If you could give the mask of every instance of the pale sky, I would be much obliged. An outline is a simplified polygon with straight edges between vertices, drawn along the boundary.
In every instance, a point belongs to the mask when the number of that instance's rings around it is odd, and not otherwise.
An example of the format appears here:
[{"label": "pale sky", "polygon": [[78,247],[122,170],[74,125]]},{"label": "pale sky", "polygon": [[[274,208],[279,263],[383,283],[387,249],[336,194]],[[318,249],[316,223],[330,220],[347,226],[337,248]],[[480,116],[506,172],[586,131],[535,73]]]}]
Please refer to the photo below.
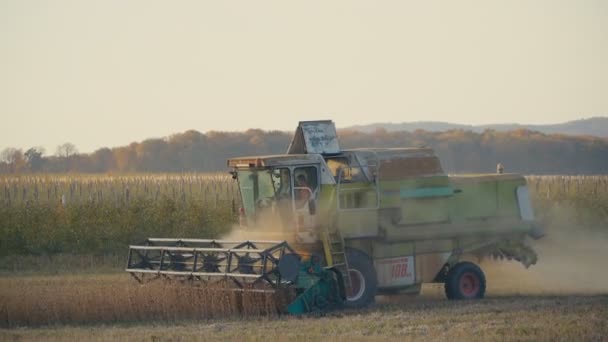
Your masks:
[{"label": "pale sky", "polygon": [[191,129],[200,131],[256,128],[292,130],[299,120],[333,119],[339,127],[376,122],[441,121],[469,124],[502,123],[555,123],[587,117],[608,115],[608,1],[557,0],[401,1],[312,0],[300,1],[215,0],[211,1],[93,0],[0,0],[0,148],[42,146],[52,155],[59,143],[72,142],[84,153],[105,146],[117,146],[152,137],[161,137]]}]

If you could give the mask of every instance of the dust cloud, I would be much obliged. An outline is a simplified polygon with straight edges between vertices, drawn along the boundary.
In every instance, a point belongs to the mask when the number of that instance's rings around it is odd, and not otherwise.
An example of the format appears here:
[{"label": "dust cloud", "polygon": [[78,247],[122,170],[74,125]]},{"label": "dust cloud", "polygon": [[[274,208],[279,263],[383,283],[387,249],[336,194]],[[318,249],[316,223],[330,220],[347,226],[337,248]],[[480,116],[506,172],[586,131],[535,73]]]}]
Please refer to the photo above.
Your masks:
[{"label": "dust cloud", "polygon": [[253,240],[274,241],[289,241],[290,238],[293,239],[293,234],[287,234],[281,231],[280,226],[257,225],[253,226],[241,227],[237,225],[234,225],[229,233],[220,237],[220,240],[237,241]]},{"label": "dust cloud", "polygon": [[285,229],[278,211],[274,210],[266,210],[259,215],[255,223],[247,226],[233,225],[229,233],[224,235],[219,239],[224,240],[236,241],[253,240],[278,241],[284,241],[293,242],[294,238],[293,232],[289,233]]},{"label": "dust cloud", "polygon": [[597,294],[608,293],[608,273],[604,272],[608,258],[608,234],[573,226],[568,227],[547,227],[546,236],[531,243],[539,258],[537,264],[527,269],[517,261],[497,261],[486,259],[481,262],[481,266],[486,274],[488,294],[580,294]]}]

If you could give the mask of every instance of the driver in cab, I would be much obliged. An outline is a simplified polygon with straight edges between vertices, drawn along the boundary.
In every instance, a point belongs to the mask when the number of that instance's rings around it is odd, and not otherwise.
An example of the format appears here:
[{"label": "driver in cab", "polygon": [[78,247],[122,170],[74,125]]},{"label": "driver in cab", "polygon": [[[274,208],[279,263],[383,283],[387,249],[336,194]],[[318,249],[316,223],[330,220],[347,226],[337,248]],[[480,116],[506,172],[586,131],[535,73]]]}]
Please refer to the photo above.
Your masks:
[{"label": "driver in cab", "polygon": [[296,207],[299,208],[303,207],[305,203],[307,203],[311,197],[312,191],[308,183],[306,176],[303,174],[299,174],[296,178]]}]

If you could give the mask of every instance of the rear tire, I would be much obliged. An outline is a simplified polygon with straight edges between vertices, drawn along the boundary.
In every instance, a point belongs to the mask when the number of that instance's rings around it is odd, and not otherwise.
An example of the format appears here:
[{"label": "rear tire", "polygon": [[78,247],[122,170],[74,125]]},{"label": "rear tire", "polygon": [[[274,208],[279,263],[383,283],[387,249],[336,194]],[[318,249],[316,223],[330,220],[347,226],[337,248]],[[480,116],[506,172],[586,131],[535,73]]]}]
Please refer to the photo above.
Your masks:
[{"label": "rear tire", "polygon": [[376,273],[372,259],[367,254],[355,249],[347,249],[346,252],[349,268],[349,274],[351,281],[352,287],[347,293],[347,298],[344,304],[346,308],[363,308],[373,303],[374,301],[377,290],[377,278]]},{"label": "rear tire", "polygon": [[480,299],[484,297],[486,288],[486,280],[483,271],[476,265],[470,262],[462,262],[453,266],[449,271],[446,277],[445,285],[445,293],[448,299],[455,300],[459,300]]}]

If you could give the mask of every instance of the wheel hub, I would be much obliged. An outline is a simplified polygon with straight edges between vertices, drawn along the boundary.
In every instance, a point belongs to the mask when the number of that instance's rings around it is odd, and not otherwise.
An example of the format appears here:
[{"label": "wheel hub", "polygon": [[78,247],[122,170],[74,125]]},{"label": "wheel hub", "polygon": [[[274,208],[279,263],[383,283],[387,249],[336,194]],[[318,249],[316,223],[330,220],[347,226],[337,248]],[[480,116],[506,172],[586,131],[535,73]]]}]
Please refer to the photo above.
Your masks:
[{"label": "wheel hub", "polygon": [[470,272],[467,272],[461,275],[459,286],[460,284],[460,289],[462,294],[467,297],[471,298],[475,297],[478,293],[480,289],[480,282],[478,277],[474,273]]}]

